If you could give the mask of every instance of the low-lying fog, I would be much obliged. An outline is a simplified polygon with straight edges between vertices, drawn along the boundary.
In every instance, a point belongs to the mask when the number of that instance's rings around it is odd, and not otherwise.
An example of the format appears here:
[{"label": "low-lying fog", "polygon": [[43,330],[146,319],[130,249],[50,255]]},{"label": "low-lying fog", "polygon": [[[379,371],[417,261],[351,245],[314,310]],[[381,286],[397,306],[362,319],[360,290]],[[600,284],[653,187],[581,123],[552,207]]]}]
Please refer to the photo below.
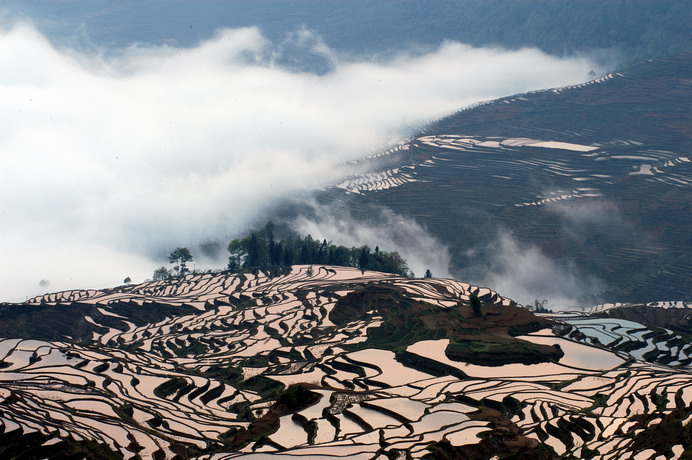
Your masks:
[{"label": "low-lying fog", "polygon": [[[135,283],[151,276],[154,267],[169,265],[166,254],[177,246],[193,245],[203,240],[229,238],[253,225],[257,216],[276,200],[333,183],[344,173],[343,162],[379,151],[414,133],[419,126],[475,102],[530,90],[585,82],[590,71],[605,71],[587,57],[554,57],[533,49],[473,48],[457,42],[445,42],[432,52],[421,54],[403,49],[384,60],[365,56],[345,58],[335,53],[315,34],[303,28],[288,36],[294,54],[296,47],[329,63],[329,72],[301,72],[280,57],[288,42],[272,43],[256,28],[224,30],[191,48],[140,44],[117,50],[71,49],[50,41],[29,23],[4,23],[0,29],[0,185],[0,301],[19,301],[34,294],[66,289],[117,285],[128,275]],[[445,276],[444,257],[429,256],[435,261],[408,260],[417,273],[426,264],[438,263],[435,272]],[[368,232],[350,231],[350,244],[377,244]],[[398,235],[390,245],[399,246],[406,236]],[[301,230],[312,230],[310,222],[300,222]]]}]

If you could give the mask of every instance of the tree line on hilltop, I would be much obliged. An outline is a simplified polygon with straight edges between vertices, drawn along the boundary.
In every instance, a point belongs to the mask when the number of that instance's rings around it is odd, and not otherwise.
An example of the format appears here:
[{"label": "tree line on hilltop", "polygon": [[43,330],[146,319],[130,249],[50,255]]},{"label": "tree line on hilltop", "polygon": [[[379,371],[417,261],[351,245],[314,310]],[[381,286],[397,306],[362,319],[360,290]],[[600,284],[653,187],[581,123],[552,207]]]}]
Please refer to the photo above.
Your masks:
[{"label": "tree line on hilltop", "polygon": [[364,270],[372,270],[398,274],[404,276],[413,276],[405,260],[396,252],[381,251],[377,245],[373,251],[368,245],[357,247],[348,247],[334,244],[325,239],[321,241],[315,239],[310,235],[303,237],[299,235],[294,235],[282,240],[275,240],[274,235],[274,224],[269,221],[262,231],[253,231],[246,237],[232,240],[226,249],[230,252],[228,269],[234,271],[258,267],[320,264],[354,267]]},{"label": "tree line on hilltop", "polygon": [[[228,245],[229,258],[227,269],[231,271],[288,267],[295,264],[304,265],[311,265],[315,264],[345,266],[397,274],[408,277],[414,276],[404,259],[396,252],[381,251],[377,245],[373,251],[369,246],[349,247],[334,244],[325,239],[321,241],[315,239],[310,235],[303,237],[299,235],[292,235],[284,239],[277,240],[274,236],[274,223],[268,222],[263,230],[250,232],[250,234],[242,238],[233,239]],[[193,261],[193,256],[187,248],[178,247],[168,255],[170,263],[175,264],[172,271],[163,266],[154,271],[153,281],[158,281],[183,276],[190,272],[186,264]],[[426,276],[431,276],[428,269]]]}]

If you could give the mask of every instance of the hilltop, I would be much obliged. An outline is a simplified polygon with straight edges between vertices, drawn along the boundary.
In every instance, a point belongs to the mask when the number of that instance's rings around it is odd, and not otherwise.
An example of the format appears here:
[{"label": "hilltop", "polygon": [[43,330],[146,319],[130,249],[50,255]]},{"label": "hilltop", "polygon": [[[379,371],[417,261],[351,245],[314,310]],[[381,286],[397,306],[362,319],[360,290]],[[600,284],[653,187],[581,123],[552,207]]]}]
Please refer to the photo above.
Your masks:
[{"label": "hilltop", "polygon": [[[655,452],[676,459],[689,447],[692,349],[685,333],[614,318],[601,319],[585,313],[538,316],[490,289],[447,279],[416,279],[347,267],[299,265],[274,278],[263,272],[205,274],[103,290],[66,291],[33,298],[22,304],[0,304],[0,410],[2,453],[6,458],[50,457],[58,452],[78,459],[90,452],[109,458],[253,458],[253,453],[282,451],[282,458],[404,458],[488,458],[494,455],[522,458],[593,457],[614,458]],[[682,303],[668,306],[689,311],[690,305]]]}]

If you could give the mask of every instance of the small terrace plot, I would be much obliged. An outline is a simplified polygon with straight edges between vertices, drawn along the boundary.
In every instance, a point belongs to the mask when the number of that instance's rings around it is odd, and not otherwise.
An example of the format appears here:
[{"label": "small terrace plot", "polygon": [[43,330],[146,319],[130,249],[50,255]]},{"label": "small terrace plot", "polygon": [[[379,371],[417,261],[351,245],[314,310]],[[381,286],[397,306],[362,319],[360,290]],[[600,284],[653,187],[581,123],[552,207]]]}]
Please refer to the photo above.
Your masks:
[{"label": "small terrace plot", "polygon": [[[289,274],[273,277],[263,273],[186,276],[181,282],[156,282],[104,291],[77,291],[48,295],[10,308],[47,309],[55,316],[42,335],[0,339],[0,431],[54,453],[73,440],[98,442],[128,458],[172,458],[181,452],[201,458],[251,458],[272,453],[280,458],[376,458],[381,455],[422,457],[435,448],[462,453],[471,446],[484,452],[491,447],[499,454],[542,448],[557,454],[578,456],[589,451],[634,455],[651,450],[650,433],[660,425],[689,423],[692,386],[690,374],[678,357],[674,366],[627,360],[626,351],[608,349],[626,338],[660,346],[664,342],[676,357],[687,352],[686,345],[674,343],[674,331],[645,328],[628,320],[570,315],[558,323],[537,317],[492,290],[452,280],[418,280],[342,267],[295,266]],[[467,362],[446,350],[451,345],[484,347],[488,363]],[[527,351],[541,356],[533,365],[512,361]],[[483,302],[480,315],[475,315],[469,304],[474,294]],[[595,348],[588,330],[598,331],[602,338]],[[554,335],[552,329],[566,331],[565,336]]]}]

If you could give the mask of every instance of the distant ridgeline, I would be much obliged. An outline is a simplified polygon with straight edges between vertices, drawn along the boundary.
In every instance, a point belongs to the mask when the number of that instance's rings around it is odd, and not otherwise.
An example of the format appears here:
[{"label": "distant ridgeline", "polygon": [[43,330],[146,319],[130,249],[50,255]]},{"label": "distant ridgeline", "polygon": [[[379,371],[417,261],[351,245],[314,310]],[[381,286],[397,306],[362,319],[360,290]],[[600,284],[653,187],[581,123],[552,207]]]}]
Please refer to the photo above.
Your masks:
[{"label": "distant ridgeline", "polygon": [[274,226],[273,222],[268,222],[263,230],[251,232],[247,237],[232,240],[227,247],[230,254],[229,258],[228,269],[232,271],[262,267],[289,267],[295,264],[306,265],[313,264],[334,265],[360,268],[358,269],[393,273],[409,277],[413,276],[405,260],[396,252],[380,251],[377,245],[373,251],[369,246],[355,247],[347,247],[333,244],[325,239],[321,242],[310,235],[303,237],[299,235],[294,235],[282,240],[274,240]]},{"label": "distant ridgeline", "polygon": [[[117,8],[109,2],[55,2],[48,0],[3,0],[3,8],[8,16],[33,17],[45,33],[72,41],[76,26],[86,27],[91,41],[98,45],[126,47],[135,42],[160,43],[170,38],[171,29],[175,29],[175,41],[184,47],[195,46],[218,29],[256,26],[272,41],[279,42],[302,27],[319,34],[329,47],[347,55],[371,55],[386,54],[413,43],[421,49],[450,39],[475,46],[499,46],[511,49],[535,47],[554,55],[569,55],[591,50],[605,49],[618,51],[624,64],[690,49],[690,2],[686,0],[582,0],[578,1],[558,0],[489,1],[474,0],[380,0],[376,2],[295,0],[290,2],[278,2],[274,0],[236,0],[232,2],[167,0],[165,27],[161,23],[161,9],[157,2],[117,2]],[[279,59],[284,66],[306,63],[307,69],[329,71],[330,63],[320,61],[317,55],[283,41]],[[435,27],[421,27],[420,23],[435,24]],[[129,20],[136,15],[136,24]]]}]

